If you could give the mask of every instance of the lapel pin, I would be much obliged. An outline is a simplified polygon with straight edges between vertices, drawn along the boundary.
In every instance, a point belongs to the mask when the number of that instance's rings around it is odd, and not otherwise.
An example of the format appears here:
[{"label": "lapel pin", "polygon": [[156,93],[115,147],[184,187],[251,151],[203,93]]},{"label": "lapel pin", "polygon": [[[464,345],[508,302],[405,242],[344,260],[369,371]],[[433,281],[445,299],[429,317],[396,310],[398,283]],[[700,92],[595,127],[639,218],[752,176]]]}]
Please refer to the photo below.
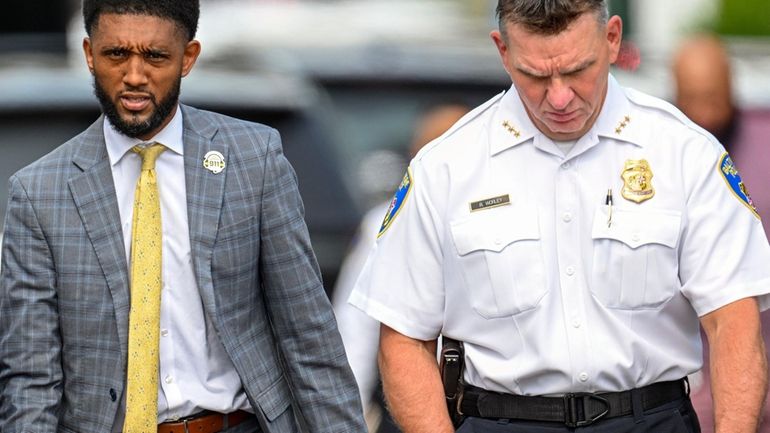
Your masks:
[{"label": "lapel pin", "polygon": [[221,152],[217,151],[210,151],[205,154],[203,162],[203,167],[210,171],[214,174],[218,174],[222,172],[225,168],[226,164],[224,156]]}]

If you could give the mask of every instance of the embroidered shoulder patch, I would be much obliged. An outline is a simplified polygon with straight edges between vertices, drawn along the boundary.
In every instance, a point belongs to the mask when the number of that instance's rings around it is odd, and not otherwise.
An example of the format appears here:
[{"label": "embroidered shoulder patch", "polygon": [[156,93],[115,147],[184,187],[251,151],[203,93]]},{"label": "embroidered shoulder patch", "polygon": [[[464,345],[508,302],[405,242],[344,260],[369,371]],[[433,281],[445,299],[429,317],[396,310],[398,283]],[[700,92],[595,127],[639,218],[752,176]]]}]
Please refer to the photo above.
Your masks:
[{"label": "embroidered shoulder patch", "polygon": [[721,174],[730,188],[732,193],[748,207],[757,218],[760,218],[754,205],[749,193],[728,153],[726,152],[720,157],[719,168],[720,174]]},{"label": "embroidered shoulder patch", "polygon": [[390,226],[395,219],[409,195],[412,186],[411,173],[411,169],[408,169],[392,200],[391,201],[377,237],[381,237]]}]

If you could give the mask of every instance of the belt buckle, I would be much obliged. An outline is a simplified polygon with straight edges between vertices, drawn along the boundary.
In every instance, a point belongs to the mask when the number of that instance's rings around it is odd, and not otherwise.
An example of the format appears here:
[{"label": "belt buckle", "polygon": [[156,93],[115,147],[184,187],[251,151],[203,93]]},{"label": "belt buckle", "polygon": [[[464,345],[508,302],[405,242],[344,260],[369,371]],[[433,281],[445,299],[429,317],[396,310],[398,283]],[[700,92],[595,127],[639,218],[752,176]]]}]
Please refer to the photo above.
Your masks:
[{"label": "belt buckle", "polygon": [[190,429],[190,422],[209,415],[208,411],[204,411],[195,414],[178,419],[175,423],[181,423],[184,429],[184,433],[192,433]]},{"label": "belt buckle", "polygon": [[[564,423],[567,427],[574,428],[586,426],[592,424],[605,416],[609,413],[610,407],[608,400],[596,394],[590,393],[569,393],[564,395],[565,415],[565,419]],[[591,400],[596,400],[604,405],[604,411],[592,416],[588,413],[588,407],[587,403]],[[580,415],[582,411],[582,419]],[[582,407],[577,406],[580,404]]]}]

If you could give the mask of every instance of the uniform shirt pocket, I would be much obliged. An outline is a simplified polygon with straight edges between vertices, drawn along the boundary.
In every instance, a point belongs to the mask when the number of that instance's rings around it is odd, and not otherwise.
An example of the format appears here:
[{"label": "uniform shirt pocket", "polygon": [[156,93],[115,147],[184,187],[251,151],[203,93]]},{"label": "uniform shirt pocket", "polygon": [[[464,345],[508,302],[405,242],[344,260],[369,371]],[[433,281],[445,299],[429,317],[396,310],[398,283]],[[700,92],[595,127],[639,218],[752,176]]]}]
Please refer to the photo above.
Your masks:
[{"label": "uniform shirt pocket", "polygon": [[620,309],[656,309],[672,298],[678,289],[678,257],[677,248],[680,236],[681,212],[670,210],[648,209],[613,209],[611,226],[607,225],[607,206],[600,206],[595,213],[592,230],[593,248],[593,262],[591,288],[594,297],[606,307]]},{"label": "uniform shirt pocket", "polygon": [[479,211],[464,219],[452,222],[450,228],[460,267],[472,306],[477,313],[486,318],[497,318],[511,316],[535,308],[546,293],[544,266],[540,237],[538,214],[535,206],[507,206],[494,209]]}]

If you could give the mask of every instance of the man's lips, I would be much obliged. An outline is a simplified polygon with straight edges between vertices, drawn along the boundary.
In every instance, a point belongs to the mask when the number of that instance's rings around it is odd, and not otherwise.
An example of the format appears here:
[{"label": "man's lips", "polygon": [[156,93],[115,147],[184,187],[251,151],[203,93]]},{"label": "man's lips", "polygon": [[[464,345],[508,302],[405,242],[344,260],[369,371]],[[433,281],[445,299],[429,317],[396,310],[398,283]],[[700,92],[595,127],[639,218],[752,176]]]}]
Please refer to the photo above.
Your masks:
[{"label": "man's lips", "polygon": [[571,111],[573,112],[565,113],[547,112],[545,116],[551,120],[558,123],[566,123],[571,121],[575,119],[578,115],[578,111]]},{"label": "man's lips", "polygon": [[131,111],[143,111],[151,104],[152,100],[149,95],[143,94],[123,93],[120,97],[121,104],[126,110]]}]

